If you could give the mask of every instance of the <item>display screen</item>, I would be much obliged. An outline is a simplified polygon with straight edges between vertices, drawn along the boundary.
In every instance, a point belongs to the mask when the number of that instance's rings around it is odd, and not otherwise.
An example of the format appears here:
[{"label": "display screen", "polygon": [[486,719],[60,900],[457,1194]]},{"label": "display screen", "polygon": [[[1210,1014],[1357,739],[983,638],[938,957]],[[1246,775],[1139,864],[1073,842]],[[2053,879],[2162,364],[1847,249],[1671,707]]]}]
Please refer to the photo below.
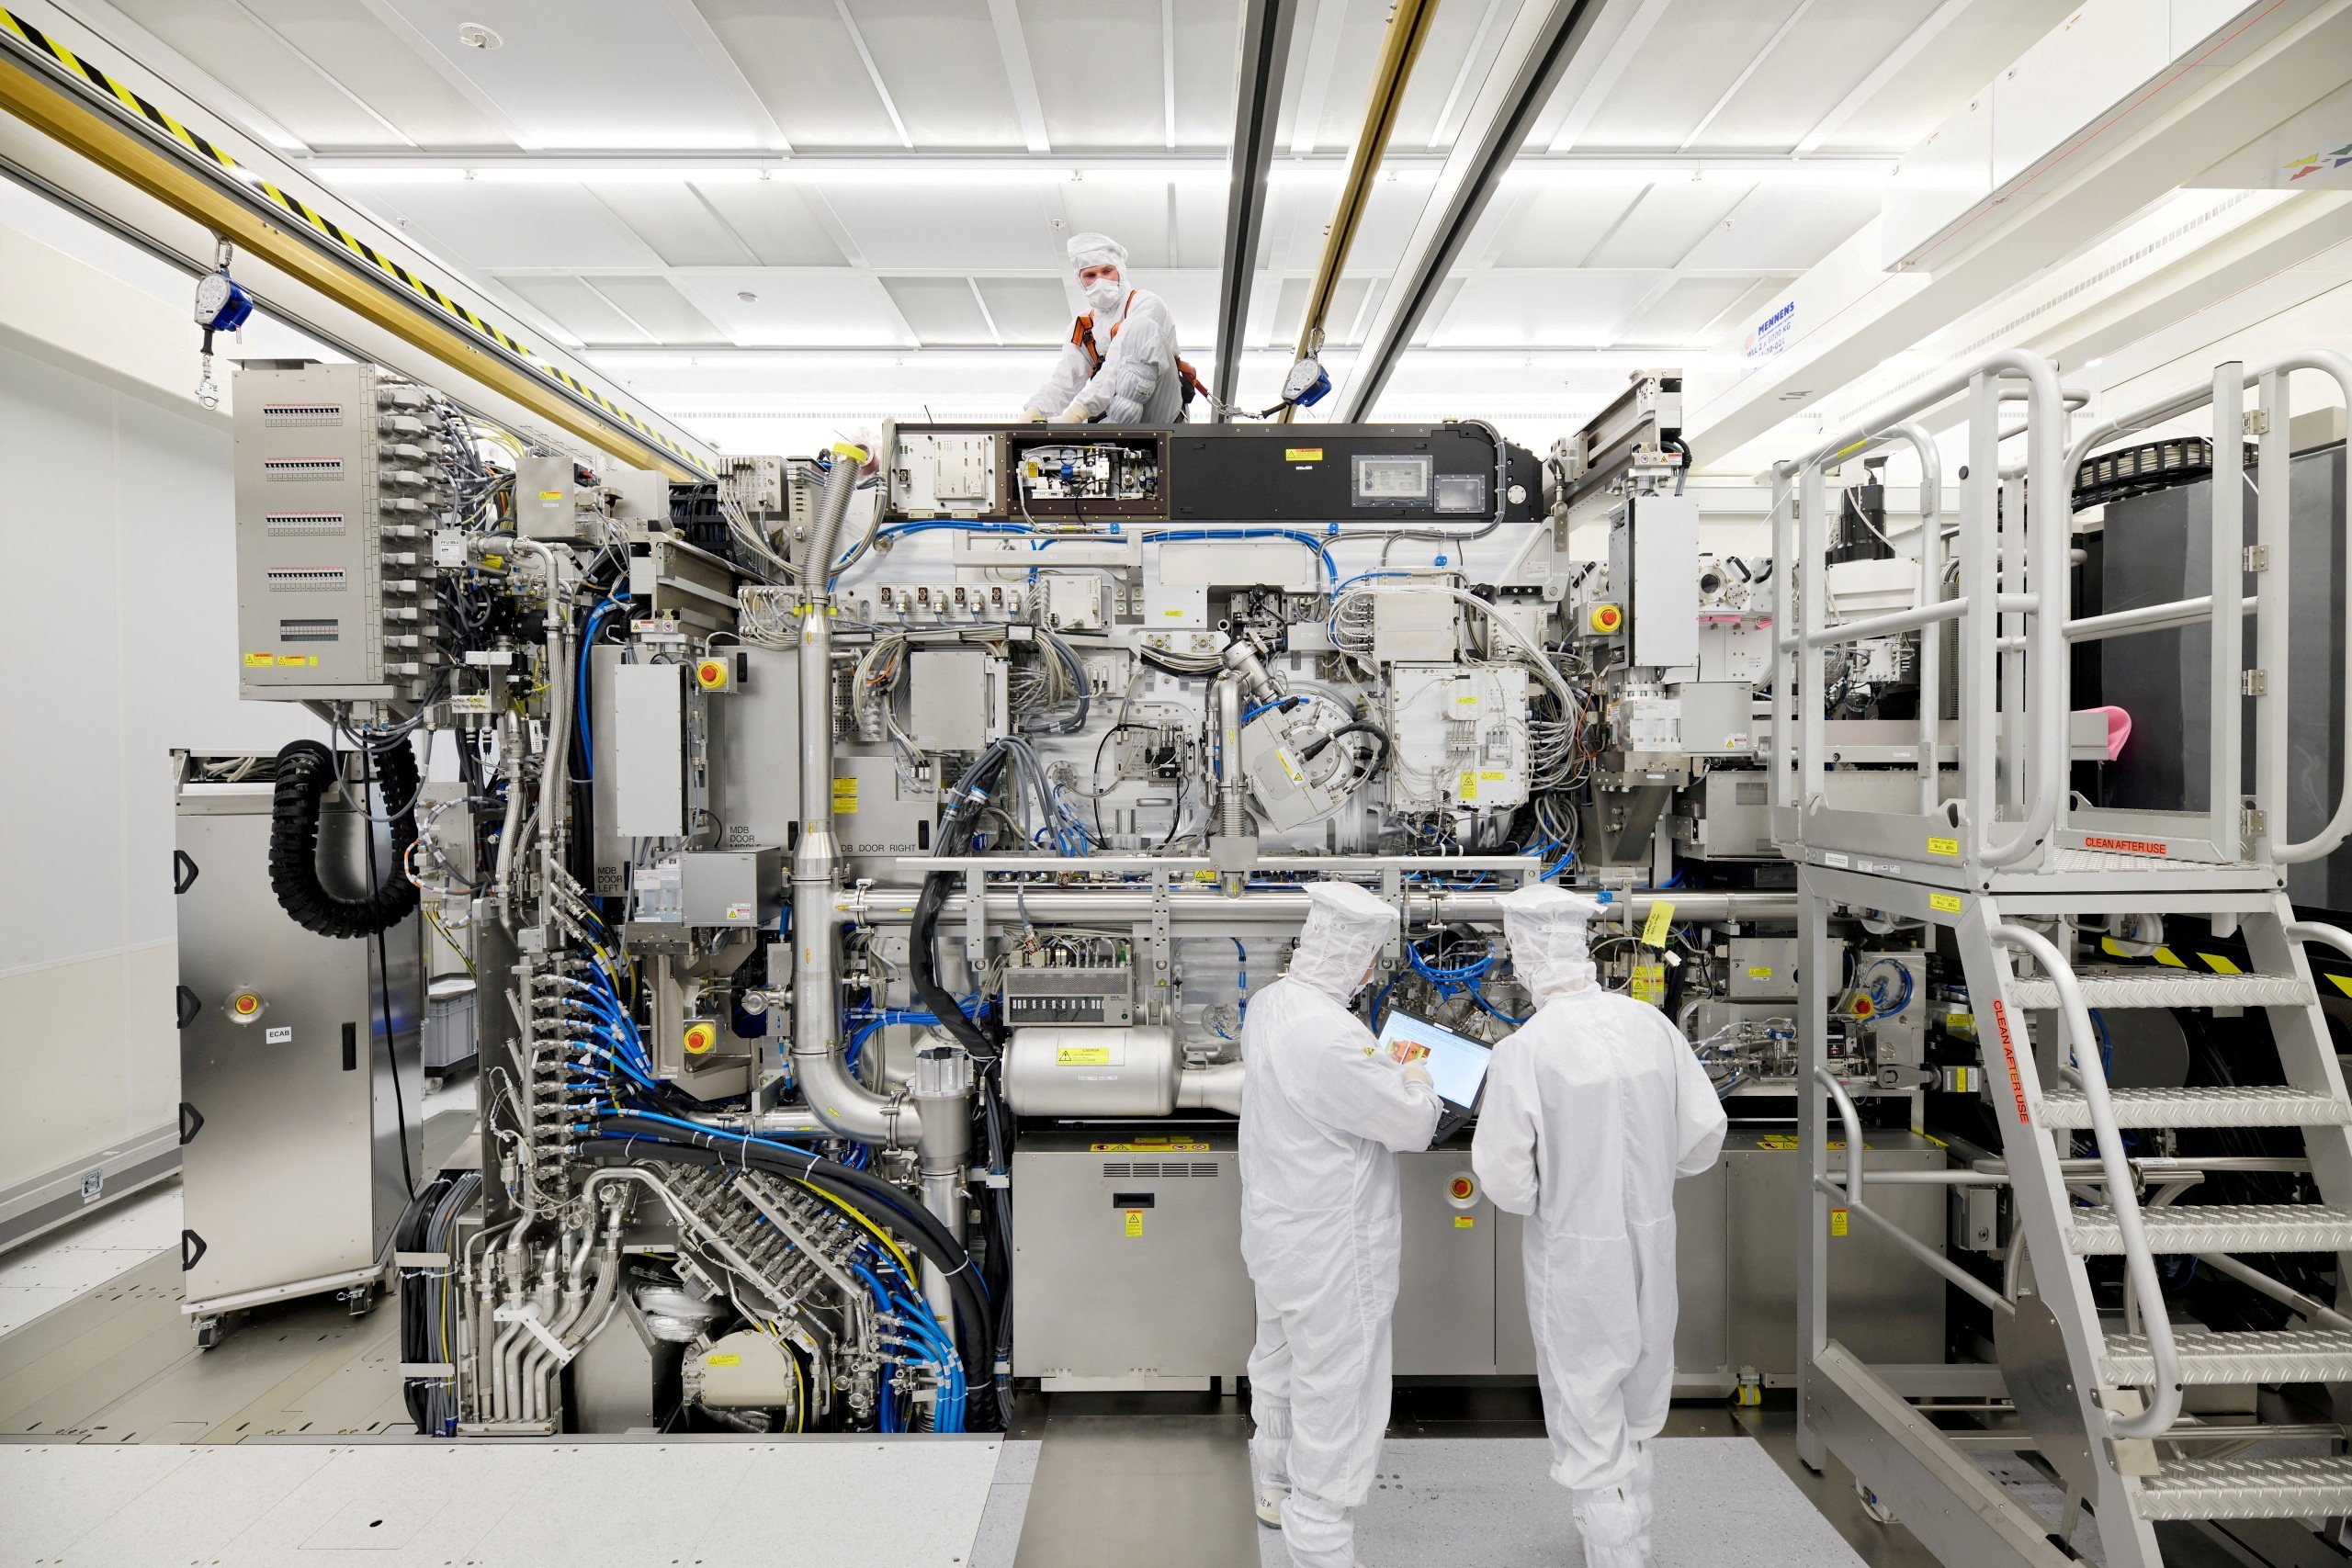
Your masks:
[{"label": "display screen", "polygon": [[1491,1047],[1401,1012],[1390,1012],[1378,1037],[1381,1046],[1394,1057],[1420,1060],[1430,1075],[1433,1085],[1442,1099],[1463,1111],[1474,1109],[1493,1055]]},{"label": "display screen", "polygon": [[1434,459],[1427,455],[1400,455],[1396,456],[1358,456],[1352,459],[1355,503],[1360,504],[1425,504],[1430,499]]}]

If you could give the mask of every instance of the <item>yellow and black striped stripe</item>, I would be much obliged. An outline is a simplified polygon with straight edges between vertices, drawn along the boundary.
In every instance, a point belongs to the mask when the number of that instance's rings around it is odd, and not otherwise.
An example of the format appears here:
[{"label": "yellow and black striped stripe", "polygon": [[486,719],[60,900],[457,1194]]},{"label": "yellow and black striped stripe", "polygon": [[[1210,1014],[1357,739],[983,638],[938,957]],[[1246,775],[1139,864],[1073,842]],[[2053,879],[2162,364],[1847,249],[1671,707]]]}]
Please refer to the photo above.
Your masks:
[{"label": "yellow and black striped stripe", "polygon": [[295,197],[247,171],[235,159],[140,95],[46,36],[37,26],[0,6],[0,30],[62,72],[118,104],[144,127],[156,131],[337,246],[435,308],[441,314],[512,355],[520,365],[560,387],[706,478],[717,471],[713,456],[684,446],[566,370],[540,356],[502,326],[487,319]]},{"label": "yellow and black striped stripe", "polygon": [[[2236,975],[2246,973],[2250,961],[2242,948],[2232,947],[2230,951],[2209,951],[2213,948],[2230,946],[2209,938],[2197,941],[2195,944],[2158,945],[2152,954],[2142,954],[2109,938],[2101,938],[2102,955],[2113,959],[2136,960],[2156,967],[2177,969],[2195,974]],[[2316,978],[2346,997],[2352,997],[2352,972],[2342,961],[2314,946],[2307,949],[2305,956]]]}]

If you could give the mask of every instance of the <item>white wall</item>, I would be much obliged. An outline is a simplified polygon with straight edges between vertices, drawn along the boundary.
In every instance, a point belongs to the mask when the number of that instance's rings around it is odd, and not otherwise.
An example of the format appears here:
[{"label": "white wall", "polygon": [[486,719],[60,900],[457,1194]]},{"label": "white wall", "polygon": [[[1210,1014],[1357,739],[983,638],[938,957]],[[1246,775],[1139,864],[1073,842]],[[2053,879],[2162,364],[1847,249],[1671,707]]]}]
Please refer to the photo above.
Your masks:
[{"label": "white wall", "polygon": [[231,437],[226,415],[194,404],[195,332],[185,311],[122,276],[0,224],[0,274],[10,280],[0,313],[0,539],[13,591],[0,626],[0,1191],[58,1167],[88,1160],[172,1121],[179,1094],[174,1010],[173,805],[167,752],[174,747],[269,750],[316,728],[300,709],[238,700]]}]

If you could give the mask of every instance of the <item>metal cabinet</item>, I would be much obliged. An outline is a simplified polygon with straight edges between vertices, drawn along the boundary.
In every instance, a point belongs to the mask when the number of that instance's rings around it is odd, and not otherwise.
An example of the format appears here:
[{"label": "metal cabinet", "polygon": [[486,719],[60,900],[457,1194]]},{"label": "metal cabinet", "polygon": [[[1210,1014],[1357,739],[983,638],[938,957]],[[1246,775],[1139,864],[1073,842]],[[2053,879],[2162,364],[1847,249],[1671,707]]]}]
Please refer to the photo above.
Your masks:
[{"label": "metal cabinet", "polygon": [[[324,939],[297,925],[278,906],[267,875],[273,788],[268,784],[200,782],[184,762],[178,795],[175,880],[178,939],[186,1306],[208,1338],[220,1314],[277,1300],[365,1286],[381,1271],[394,1224],[407,1201],[405,1168],[422,1168],[419,1036],[424,967],[415,916],[376,941]],[[360,817],[331,799],[321,819],[321,877],[332,890],[356,897],[367,876]],[[390,865],[390,843],[379,837],[377,865]]]}]

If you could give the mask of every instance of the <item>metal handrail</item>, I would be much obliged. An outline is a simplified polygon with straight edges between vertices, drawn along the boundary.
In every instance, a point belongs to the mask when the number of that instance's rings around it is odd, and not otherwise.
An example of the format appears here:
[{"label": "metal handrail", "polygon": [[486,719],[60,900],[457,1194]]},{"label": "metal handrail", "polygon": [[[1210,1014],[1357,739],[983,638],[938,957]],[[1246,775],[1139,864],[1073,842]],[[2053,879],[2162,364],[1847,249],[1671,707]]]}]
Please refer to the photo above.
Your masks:
[{"label": "metal handrail", "polygon": [[1915,1238],[1897,1223],[1862,1201],[1863,1145],[1857,1109],[1846,1089],[1826,1067],[1815,1068],[1815,1078],[1826,1087],[1834,1100],[1848,1136],[1844,1187],[1826,1176],[1815,1178],[1815,1189],[1840,1199],[1849,1213],[1861,1217],[1920,1262],[1996,1314],[2013,1313],[2015,1307],[2002,1294]]},{"label": "metal handrail", "polygon": [[2107,1413],[2113,1436],[2129,1438],[2157,1437],[2180,1415],[2182,1390],[2178,1352],[2153,1255],[2148,1247],[2129,1162],[2125,1157],[2094,1032],[2075,971],[2052,943],[2027,928],[2002,923],[1990,929],[1992,942],[2030,954],[2052,981],[2064,1016],[2109,1198],[2125,1258],[2127,1277],[2143,1304],[2142,1316],[2155,1373],[2149,1406],[2136,1416]]},{"label": "metal handrail", "polygon": [[[2270,429],[2261,437],[2263,452],[2282,456],[2290,413],[2286,378],[2297,369],[2328,375],[2352,404],[2352,355],[2315,349],[2242,367],[2238,393],[2248,388],[2262,389]],[[2187,389],[2127,413],[2102,421],[2077,435],[2066,453],[2063,475],[2067,496],[2094,446],[2220,402],[2221,376],[2212,382]],[[2269,686],[2258,745],[2274,765],[2256,771],[2259,802],[2275,834],[2284,832],[2286,772],[2276,754],[2282,746],[2293,660],[2288,657],[2264,657]],[[2233,628],[2238,615],[2209,597],[2069,624],[2073,640],[2084,640],[2094,625],[2127,632],[2213,617],[2229,642],[2225,657],[2243,661]],[[2352,836],[2352,729],[2345,740],[2345,781],[2327,823],[2311,840],[2270,844],[2270,860],[2290,865],[2324,857]],[[2240,434],[2217,417],[2214,449],[2216,471],[2238,471]],[[2352,550],[2352,497],[2339,498],[2339,536],[2343,547]],[[2126,621],[2120,618],[2168,608],[2186,613],[2181,620]],[[2216,757],[2214,778],[2237,778],[2238,757]],[[2216,682],[2215,702],[2235,711],[2234,682]],[[2265,508],[2275,508],[2269,521],[2283,525],[2285,497],[2265,495]],[[2216,510],[2236,513],[2242,497],[2214,493]],[[2347,643],[2341,678],[2344,691],[2352,692],[2352,643]],[[2236,558],[2237,538],[2216,549],[2216,562]],[[2288,646],[2282,627],[2265,643],[2280,655]],[[2283,583],[2288,563],[2276,558],[2269,566]],[[2273,552],[2283,558],[2286,537],[2282,525]],[[2277,590],[2280,618],[2285,617],[2285,590]],[[2245,596],[2239,608],[2256,607],[2256,596]],[[2238,795],[2235,787],[2222,792],[2232,800]],[[2268,406],[2275,385],[2278,407]]]}]

